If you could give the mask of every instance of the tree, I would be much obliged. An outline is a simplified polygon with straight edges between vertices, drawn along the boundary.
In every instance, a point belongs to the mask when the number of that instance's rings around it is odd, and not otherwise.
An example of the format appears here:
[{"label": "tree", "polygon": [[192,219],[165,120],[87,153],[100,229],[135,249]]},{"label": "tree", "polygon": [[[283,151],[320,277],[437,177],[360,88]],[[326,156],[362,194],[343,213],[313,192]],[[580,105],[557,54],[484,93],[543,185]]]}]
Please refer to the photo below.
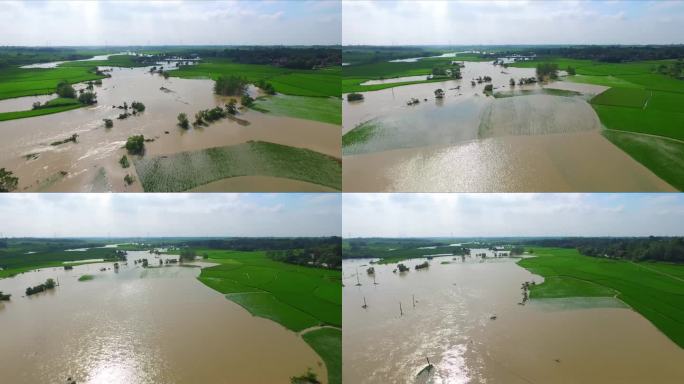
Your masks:
[{"label": "tree", "polygon": [[248,95],[247,94],[243,94],[241,98],[241,105],[247,107],[249,107],[253,105],[254,99]]},{"label": "tree", "polygon": [[511,88],[514,88],[516,84],[515,80],[512,77],[509,82]]},{"label": "tree", "polygon": [[435,96],[437,99],[441,99],[444,98],[445,92],[440,88],[434,91]]},{"label": "tree", "polygon": [[189,121],[186,114],[185,113],[181,113],[177,116],[178,122],[178,126],[184,129],[189,129]]},{"label": "tree", "polygon": [[347,96],[347,100],[351,102],[352,101],[360,101],[364,100],[364,95],[359,93],[349,93]]},{"label": "tree", "polygon": [[558,77],[557,70],[558,72],[558,65],[554,63],[538,63],[536,69],[537,78],[541,80],[546,78],[555,79]]},{"label": "tree", "polygon": [[193,261],[197,255],[194,249],[185,248],[180,251],[180,260],[183,261]]},{"label": "tree", "polygon": [[125,147],[129,153],[134,154],[138,154],[142,155],[144,152],[144,140],[145,140],[143,135],[136,135],[128,138]]},{"label": "tree", "polygon": [[66,81],[62,81],[58,83],[56,91],[59,97],[68,98],[74,98],[76,97],[76,93],[73,87]]},{"label": "tree", "polygon": [[84,92],[79,95],[78,100],[83,104],[88,105],[92,105],[96,103],[97,103],[96,94],[97,93],[91,92]]},{"label": "tree", "polygon": [[484,92],[487,93],[492,93],[493,91],[493,85],[491,84],[487,84],[486,86],[485,84]]},{"label": "tree", "polygon": [[135,178],[129,174],[127,174],[124,176],[124,180],[128,186],[134,183],[135,182]]},{"label": "tree", "polygon": [[576,69],[574,67],[568,66],[566,72],[567,70],[568,75],[572,76],[576,75]]},{"label": "tree", "polygon": [[129,161],[126,155],[123,155],[119,162],[123,169],[124,168],[128,168],[130,165]]},{"label": "tree", "polygon": [[53,289],[56,285],[55,280],[51,278],[48,278],[45,283],[45,287],[48,289]]},{"label": "tree", "polygon": [[145,106],[142,102],[138,102],[134,101],[135,102],[132,102],[131,106],[134,110],[138,112],[142,112],[145,110]]},{"label": "tree", "polygon": [[231,99],[227,105],[226,103],[226,112],[231,115],[236,115],[238,111],[236,105],[237,104],[235,100],[236,99]]},{"label": "tree", "polygon": [[247,82],[244,78],[237,76],[232,75],[227,77],[221,76],[215,81],[214,88],[214,92],[217,94],[227,96],[235,96],[242,95],[246,88]]},{"label": "tree", "polygon": [[106,128],[112,128],[113,126],[113,121],[110,119],[103,119]]},{"label": "tree", "polygon": [[11,192],[17,189],[18,182],[18,178],[14,176],[12,171],[8,171],[4,168],[0,168],[0,192]]}]

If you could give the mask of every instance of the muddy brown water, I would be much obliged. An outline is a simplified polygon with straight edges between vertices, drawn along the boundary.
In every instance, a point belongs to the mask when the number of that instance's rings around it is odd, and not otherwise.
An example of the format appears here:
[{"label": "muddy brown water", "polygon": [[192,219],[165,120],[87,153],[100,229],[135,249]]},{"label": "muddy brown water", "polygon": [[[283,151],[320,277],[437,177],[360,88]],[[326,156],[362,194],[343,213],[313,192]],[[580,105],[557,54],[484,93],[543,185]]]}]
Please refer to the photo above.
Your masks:
[{"label": "muddy brown water", "polygon": [[[516,265],[514,259],[506,258],[483,260],[456,257],[435,257],[427,270],[415,271],[413,267],[426,259],[415,259],[404,262],[412,271],[401,274],[392,272],[396,265],[374,265],[377,285],[365,271],[370,260],[343,260],[343,319],[343,377],[345,383],[582,383],[678,383],[684,375],[684,351],[671,341],[644,318],[615,299],[534,300],[526,305],[518,305],[522,297],[520,286],[525,281],[542,282],[541,278]],[[416,377],[426,365],[426,356],[434,366],[431,375]],[[357,269],[361,286],[356,286]],[[362,309],[364,297],[368,306]],[[399,302],[404,312],[400,316]],[[442,260],[452,264],[443,265]]]},{"label": "muddy brown water", "polygon": [[[320,358],[298,335],[269,320],[255,317],[239,306],[197,280],[201,268],[173,266],[144,269],[133,264],[133,259],[148,258],[151,265],[158,265],[158,259],[146,252],[129,252],[128,265],[115,272],[110,262],[76,266],[70,272],[59,268],[48,268],[0,280],[0,291],[12,294],[11,301],[0,305],[0,366],[4,383],[65,383],[69,376],[79,383],[122,383],[141,384],[164,383],[288,383],[291,376],[302,374],[310,367],[321,378],[327,377],[325,367]],[[55,290],[23,298],[26,288],[43,282],[48,278],[58,279],[60,285]],[[83,282],[76,281],[83,274],[95,275],[95,280]]]},{"label": "muddy brown water", "polygon": [[[146,68],[111,68],[111,78],[102,79],[102,86],[96,86],[98,105],[50,115],[0,122],[0,166],[12,171],[19,177],[19,191],[141,191],[139,182],[127,187],[122,179],[126,173],[134,173],[134,169],[122,169],[118,161],[125,152],[122,147],[129,136],[140,134],[155,141],[146,143],[146,156],[153,156],[242,143],[251,140],[259,140],[308,149],[340,158],[339,128],[333,125],[306,120],[266,114],[251,110],[243,111],[239,117],[248,121],[250,125],[242,125],[235,121],[225,119],[203,128],[184,130],[177,127],[177,115],[182,112],[192,118],[197,111],[224,104],[230,99],[212,94],[213,80],[164,78],[156,74],[149,74]],[[121,105],[125,102],[140,101],[146,105],[145,113],[122,120],[115,119],[123,110],[112,107]],[[25,104],[30,105],[35,97],[0,101],[0,110]],[[51,143],[70,137],[78,133],[78,142],[52,146]],[[114,120],[114,127],[106,130],[102,121],[106,118]]]},{"label": "muddy brown water", "polygon": [[[369,141],[344,148],[343,184],[345,191],[448,192],[644,191],[676,191],[673,187],[616,147],[600,134],[602,127],[598,117],[587,101],[591,96],[604,91],[604,87],[559,81],[546,84],[515,86],[514,90],[539,91],[545,88],[581,92],[579,96],[563,96],[536,94],[495,99],[483,95],[484,83],[471,87],[471,79],[486,75],[491,76],[495,92],[511,92],[509,80],[535,76],[535,70],[526,68],[504,68],[487,63],[465,63],[461,80],[412,85],[365,93],[363,102],[343,102],[343,129],[345,133],[362,123],[369,122],[377,127]],[[434,90],[438,88],[445,90],[447,94],[443,100],[434,99]],[[413,97],[420,99],[420,104],[408,107],[405,102]]]}]

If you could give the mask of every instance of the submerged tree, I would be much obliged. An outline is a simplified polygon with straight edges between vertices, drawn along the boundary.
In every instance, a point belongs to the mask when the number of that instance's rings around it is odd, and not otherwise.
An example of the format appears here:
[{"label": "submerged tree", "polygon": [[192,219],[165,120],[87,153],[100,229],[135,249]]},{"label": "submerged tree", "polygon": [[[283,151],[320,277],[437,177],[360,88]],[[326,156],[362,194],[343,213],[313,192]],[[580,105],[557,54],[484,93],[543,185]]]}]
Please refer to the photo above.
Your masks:
[{"label": "submerged tree", "polygon": [[181,113],[177,116],[178,122],[178,126],[184,129],[189,129],[189,121],[186,114],[185,113]]},{"label": "submerged tree", "polygon": [[238,96],[243,94],[245,90],[247,85],[247,81],[242,77],[232,75],[227,77],[221,76],[215,81],[214,90],[216,94],[227,96]]},{"label": "submerged tree", "polygon": [[254,99],[248,95],[247,94],[243,94],[241,98],[241,105],[246,107],[250,107],[253,105]]},{"label": "submerged tree", "polygon": [[78,99],[82,104],[89,105],[97,104],[96,93],[92,92],[84,92],[79,95]]},{"label": "submerged tree", "polygon": [[112,128],[113,126],[113,121],[110,119],[103,119],[106,128]]},{"label": "submerged tree", "polygon": [[440,99],[444,98],[445,92],[441,88],[434,90],[435,97],[438,99]]},{"label": "submerged tree", "polygon": [[4,168],[0,168],[0,192],[11,192],[17,189],[18,182],[18,178],[14,176],[12,171],[8,171]]},{"label": "submerged tree", "polygon": [[68,98],[75,98],[76,96],[76,92],[72,86],[65,80],[58,83],[56,91],[59,97]]},{"label": "submerged tree", "polygon": [[136,135],[128,138],[125,147],[129,153],[134,154],[138,154],[142,155],[144,152],[144,142],[145,140],[143,135]]},{"label": "submerged tree", "polygon": [[226,112],[231,115],[236,115],[238,111],[237,108],[236,104],[237,104],[235,99],[231,99],[227,105],[226,103]]}]

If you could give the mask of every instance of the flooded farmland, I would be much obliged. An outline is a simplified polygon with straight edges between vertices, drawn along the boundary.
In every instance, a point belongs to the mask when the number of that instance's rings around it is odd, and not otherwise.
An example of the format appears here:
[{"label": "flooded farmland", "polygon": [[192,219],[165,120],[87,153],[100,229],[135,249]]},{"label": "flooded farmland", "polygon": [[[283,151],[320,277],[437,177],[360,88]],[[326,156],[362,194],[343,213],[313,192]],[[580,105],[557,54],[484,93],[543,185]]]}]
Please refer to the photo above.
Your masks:
[{"label": "flooded farmland", "polygon": [[[89,192],[112,191],[141,191],[140,182],[127,186],[122,177],[133,171],[122,169],[118,161],[125,152],[122,147],[129,136],[143,134],[147,140],[145,156],[156,156],[243,143],[252,139],[307,149],[340,158],[339,129],[333,125],[307,120],[267,114],[251,110],[243,110],[238,121],[226,119],[198,129],[183,130],[177,126],[177,114],[184,113],[191,117],[201,110],[223,105],[230,99],[213,94],[213,81],[206,79],[193,79],[167,78],[149,72],[149,68],[103,68],[111,70],[111,78],[102,79],[102,86],[94,86],[98,101],[97,105],[49,115],[0,122],[3,139],[0,145],[0,164],[19,177],[18,191],[70,191]],[[4,100],[0,101],[0,111],[30,109],[32,102],[48,100],[50,96],[38,96]],[[116,119],[122,111],[116,107],[133,101],[143,102],[146,107],[144,112],[123,120]],[[78,134],[77,143],[50,144]],[[103,119],[113,119],[114,127],[109,129],[104,127]],[[277,189],[262,181],[265,190]],[[308,190],[306,185],[300,185],[304,190]]]},{"label": "flooded farmland", "polygon": [[[296,334],[269,320],[254,317],[241,307],[198,281],[199,268],[178,265],[147,268],[134,264],[133,260],[147,258],[153,266],[167,256],[156,257],[146,252],[128,252],[128,263],[115,270],[112,263],[99,263],[76,266],[66,272],[63,268],[48,268],[0,280],[0,291],[12,294],[12,301],[0,303],[0,355],[4,381],[15,383],[64,383],[70,377],[79,383],[109,383],[116,382],[137,384],[160,383],[288,383],[291,376],[302,374],[309,367],[322,378],[326,377],[325,367],[314,351]],[[56,289],[24,298],[25,288],[44,282],[48,278],[54,278],[60,284]],[[91,281],[78,281],[79,277],[86,274],[95,276]],[[268,361],[268,369],[260,368]],[[198,266],[208,265],[197,261]]]},{"label": "flooded farmland", "polygon": [[[615,299],[573,299],[533,300],[525,305],[518,305],[522,297],[521,284],[526,281],[542,282],[541,278],[516,265],[512,258],[491,258],[491,251],[473,250],[490,254],[487,260],[471,257],[435,256],[427,269],[415,270],[414,266],[423,262],[424,258],[404,261],[411,270],[404,273],[394,272],[395,264],[375,265],[375,280],[365,272],[371,259],[343,260],[343,327],[343,374],[345,382],[356,383],[396,382],[405,383],[574,383],[580,382],[629,383],[655,382],[674,383],[684,376],[684,368],[678,362],[684,359],[684,352],[644,318]],[[425,375],[426,358],[435,366]]]},{"label": "flooded farmland", "polygon": [[[673,187],[616,147],[601,135],[602,126],[595,112],[587,101],[594,95],[604,91],[605,87],[558,81],[547,84],[509,85],[510,78],[517,79],[535,77],[535,69],[495,66],[488,62],[465,62],[461,79],[410,85],[364,93],[365,100],[352,102],[343,101],[343,130],[345,134],[358,127],[366,130],[363,139],[344,146],[343,182],[345,191],[355,192],[386,191],[418,192],[425,191],[491,192],[558,191],[674,191]],[[472,79],[490,76],[496,98],[483,94],[484,83],[471,84]],[[444,99],[436,99],[434,92],[438,87],[445,91]],[[418,99],[418,104],[406,105],[411,98]],[[394,80],[411,81],[407,78]]]}]

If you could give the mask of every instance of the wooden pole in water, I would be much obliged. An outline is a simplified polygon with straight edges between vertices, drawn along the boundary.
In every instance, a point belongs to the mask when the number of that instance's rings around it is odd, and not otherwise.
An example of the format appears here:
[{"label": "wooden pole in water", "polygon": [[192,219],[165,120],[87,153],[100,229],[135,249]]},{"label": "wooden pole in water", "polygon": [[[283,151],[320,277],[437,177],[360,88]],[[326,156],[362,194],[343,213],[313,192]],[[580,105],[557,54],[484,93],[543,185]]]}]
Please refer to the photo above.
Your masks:
[{"label": "wooden pole in water", "polygon": [[361,284],[359,280],[358,270],[357,268],[356,276],[357,278],[357,282],[356,286],[361,286]]},{"label": "wooden pole in water", "polygon": [[400,316],[403,316],[403,311],[402,307],[401,302],[399,302],[400,310]]},{"label": "wooden pole in water", "polygon": [[363,308],[365,308],[363,309],[367,308],[367,305],[365,296],[363,297],[364,303],[365,304],[361,307]]},{"label": "wooden pole in water", "polygon": [[413,304],[413,308],[415,308],[415,295],[412,295]]},{"label": "wooden pole in water", "polygon": [[375,285],[379,284],[376,282],[375,274],[373,274],[374,284]]}]

